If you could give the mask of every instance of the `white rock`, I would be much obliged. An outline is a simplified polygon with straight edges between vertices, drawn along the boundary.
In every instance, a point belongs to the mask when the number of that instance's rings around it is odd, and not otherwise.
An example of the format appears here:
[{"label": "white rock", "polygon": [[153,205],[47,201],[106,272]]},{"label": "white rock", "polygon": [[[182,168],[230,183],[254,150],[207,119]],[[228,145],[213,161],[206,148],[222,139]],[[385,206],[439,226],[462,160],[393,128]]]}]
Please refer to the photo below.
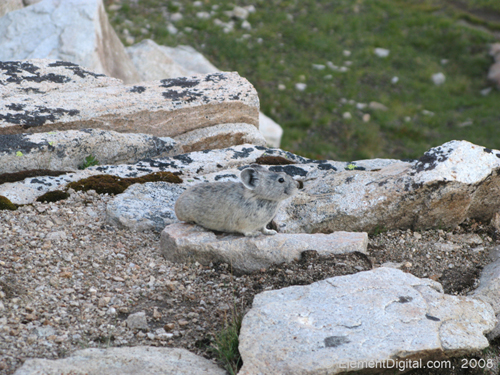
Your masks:
[{"label": "white rock", "polygon": [[440,85],[444,84],[446,79],[444,74],[442,72],[438,72],[440,73],[433,74],[431,78],[432,78],[433,83],[436,85]]},{"label": "white rock", "polygon": [[295,286],[261,293],[254,298],[252,308],[243,319],[239,340],[239,350],[244,364],[239,375],[274,374],[336,374],[351,371],[370,370],[370,362],[399,359],[404,363],[411,352],[411,361],[433,359],[436,352],[448,356],[463,356],[488,347],[489,343],[484,334],[490,331],[496,322],[491,306],[472,298],[443,295],[441,285],[429,279],[420,279],[396,269],[388,268],[379,268],[371,271],[327,279],[305,286]]},{"label": "white rock", "polygon": [[244,20],[241,25],[241,28],[245,30],[251,30],[252,28],[250,23],[246,20]]},{"label": "white rock", "polygon": [[352,116],[350,112],[344,112],[342,116],[343,118],[347,120],[352,119]]},{"label": "white rock", "polygon": [[209,19],[211,17],[210,13],[206,12],[197,12],[196,15],[197,18],[202,19]]},{"label": "white rock", "polygon": [[173,22],[177,22],[183,19],[183,15],[181,13],[177,12],[178,13],[174,13],[170,15],[170,20]]},{"label": "white rock", "polygon": [[160,246],[165,259],[175,262],[185,262],[189,260],[195,260],[201,264],[206,265],[217,262],[225,262],[241,272],[250,272],[266,268],[274,264],[286,263],[300,259],[302,252],[306,250],[315,250],[320,255],[325,255],[358,252],[366,253],[368,238],[366,233],[337,232],[330,234],[290,234],[260,235],[256,237],[246,237],[242,235],[226,234],[218,235],[199,226],[189,224],[180,223],[168,225],[161,233]]},{"label": "white rock", "polygon": [[297,83],[296,82],[295,87],[298,91],[303,91],[307,88],[307,84],[303,83]]},{"label": "white rock", "polygon": [[452,228],[464,221],[468,217],[473,217],[489,223],[495,213],[500,210],[500,177],[494,172],[500,168],[500,150],[493,150],[464,141],[451,141],[428,151],[418,161],[408,162],[396,161],[383,167],[378,171],[365,171],[360,168],[359,162],[355,162],[344,170],[334,171],[330,170],[316,177],[305,176],[304,188],[294,197],[281,206],[275,219],[278,226],[284,225],[282,232],[297,233],[327,232],[340,230],[361,231],[369,232],[382,223],[386,228],[417,229],[437,227]]},{"label": "white rock", "polygon": [[43,58],[73,62],[93,71],[121,79],[127,83],[133,83],[139,81],[139,75],[127,55],[122,44],[110,24],[101,0],[45,0],[31,6],[9,13],[0,19],[0,61],[6,61]]},{"label": "white rock", "polygon": [[376,48],[375,47],[374,52],[378,57],[385,58],[390,54],[390,50],[382,48]]},{"label": "white rock", "polygon": [[321,64],[312,64],[313,69],[319,70],[323,70],[325,69],[325,65]]},{"label": "white rock", "polygon": [[267,145],[271,147],[280,147],[281,140],[283,133],[283,129],[273,120],[261,112],[259,114],[259,129],[262,134],[265,138]]},{"label": "white rock", "polygon": [[107,374],[136,375],[140,374],[157,375],[171,374],[180,375],[224,375],[226,372],[208,360],[183,349],[175,348],[137,346],[139,347],[125,347],[101,349],[87,349],[75,351],[70,357],[56,360],[40,359],[28,359],[21,368],[16,371],[14,375],[28,375],[51,374],[65,375],[76,374],[98,375]]},{"label": "white rock", "polygon": [[[147,82],[139,86],[121,85],[118,80],[112,80],[84,70],[73,64],[48,60],[33,60],[22,62],[7,62],[0,66],[0,82],[3,86],[4,94],[0,99],[0,134],[11,134],[29,132],[45,132],[54,130],[92,128],[122,132],[146,133],[160,137],[173,137],[199,128],[226,123],[245,123],[258,126],[259,100],[254,87],[236,73],[217,73],[193,77],[183,77],[167,80]],[[28,93],[24,90],[30,88]]]},{"label": "white rock", "polygon": [[343,53],[344,56],[349,57],[351,55],[351,51],[347,50],[344,50]]},{"label": "white rock", "polygon": [[375,110],[387,111],[389,109],[386,106],[380,103],[372,101],[372,102],[369,103],[369,108]]},{"label": "white rock", "polygon": [[248,17],[249,13],[250,13],[248,9],[239,6],[235,6],[232,12],[233,16],[240,19],[246,20]]},{"label": "white rock", "polygon": [[391,79],[391,83],[396,84],[399,80],[400,79],[396,76],[395,76]]}]

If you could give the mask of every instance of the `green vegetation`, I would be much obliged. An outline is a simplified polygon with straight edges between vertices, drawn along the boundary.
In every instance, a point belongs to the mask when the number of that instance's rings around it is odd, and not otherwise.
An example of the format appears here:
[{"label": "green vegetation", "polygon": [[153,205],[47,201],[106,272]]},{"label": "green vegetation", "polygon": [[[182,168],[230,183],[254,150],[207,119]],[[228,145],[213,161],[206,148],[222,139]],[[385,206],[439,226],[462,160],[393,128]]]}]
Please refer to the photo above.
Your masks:
[{"label": "green vegetation", "polygon": [[18,206],[12,203],[9,199],[4,196],[1,196],[0,194],[0,210],[13,210],[11,211],[17,210]]},{"label": "green vegetation", "polygon": [[82,165],[79,166],[78,169],[83,170],[89,167],[98,165],[99,163],[99,161],[92,155],[90,155],[86,157]]},{"label": "green vegetation", "polygon": [[238,348],[239,341],[238,337],[240,332],[243,314],[236,311],[234,308],[233,311],[231,322],[226,324],[226,326],[214,339],[214,343],[211,350],[223,364],[225,369],[231,375],[235,375],[242,365],[241,357]]},{"label": "green vegetation", "polygon": [[[261,109],[284,128],[282,148],[306,156],[319,159],[353,160],[378,157],[393,158],[418,158],[429,148],[454,139],[463,139],[491,148],[500,148],[500,92],[494,88],[487,96],[480,91],[494,86],[485,78],[493,59],[488,54],[490,44],[497,41],[491,31],[500,28],[500,3],[496,0],[300,0],[204,0],[198,8],[193,1],[123,0],[121,9],[110,11],[110,18],[119,35],[125,40],[125,28],[136,41],[150,38],[163,45],[175,46],[185,44],[193,46],[221,70],[237,71],[255,85],[261,100]],[[225,12],[233,9],[235,5],[244,6],[255,5],[256,12],[249,14],[250,30],[242,28],[242,20],[230,18]],[[168,31],[168,14],[180,12],[183,19],[171,23],[180,31],[174,35]],[[446,77],[445,84],[436,86],[430,76],[441,71]],[[234,30],[227,32],[215,23],[215,18],[225,23],[234,21]],[[390,54],[385,59],[373,54],[376,47],[390,49]],[[371,102],[383,103],[388,111],[362,106]],[[211,12],[210,19],[197,18],[197,12]],[[304,83],[308,86],[302,91],[296,90],[295,83]],[[322,70],[312,64],[325,65]]]},{"label": "green vegetation", "polygon": [[36,199],[37,202],[41,202],[46,203],[51,202],[55,202],[59,201],[64,200],[70,197],[70,194],[64,191],[59,190],[55,190],[46,193]]}]

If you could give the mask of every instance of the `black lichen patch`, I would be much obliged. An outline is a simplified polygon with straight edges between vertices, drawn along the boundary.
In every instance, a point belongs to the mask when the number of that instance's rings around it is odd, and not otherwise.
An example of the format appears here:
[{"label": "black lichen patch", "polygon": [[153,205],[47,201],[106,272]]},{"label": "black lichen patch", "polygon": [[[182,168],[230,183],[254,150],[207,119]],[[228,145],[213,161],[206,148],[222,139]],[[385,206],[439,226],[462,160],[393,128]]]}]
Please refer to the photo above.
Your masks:
[{"label": "black lichen patch", "polygon": [[165,98],[174,101],[192,102],[203,95],[200,93],[192,92],[187,90],[181,91],[172,90],[168,90],[164,92],[163,91],[162,96]]},{"label": "black lichen patch", "polygon": [[133,86],[131,90],[130,91],[130,92],[137,93],[141,94],[142,93],[146,91],[146,88],[142,86]]},{"label": "black lichen patch", "polygon": [[68,173],[67,171],[58,171],[46,170],[40,169],[42,170],[30,170],[11,173],[0,174],[0,184],[6,183],[10,183],[25,180],[23,179],[42,176],[59,176]]},{"label": "black lichen patch", "polygon": [[0,152],[4,153],[8,153],[19,150],[24,153],[28,153],[34,150],[39,150],[44,148],[50,146],[48,142],[36,143],[29,141],[26,134],[16,134],[12,135],[0,135]]},{"label": "black lichen patch", "polygon": [[205,79],[206,82],[212,82],[217,83],[223,80],[227,80],[227,77],[222,73],[214,73],[206,76]]},{"label": "black lichen patch", "polygon": [[440,321],[440,319],[436,317],[432,316],[428,314],[425,314],[425,317],[430,320],[435,321]]},{"label": "black lichen patch", "polygon": [[232,159],[246,158],[247,157],[254,151],[254,148],[249,147],[247,148],[243,148],[242,151],[237,151],[230,148],[227,150],[229,150],[233,151],[234,155],[233,153]]},{"label": "black lichen patch", "polygon": [[291,165],[286,165],[288,166],[274,166],[269,168],[270,171],[277,172],[284,172],[293,177],[294,176],[305,176],[307,175],[307,171],[301,168],[296,167]]},{"label": "black lichen patch", "polygon": [[403,303],[407,303],[412,301],[413,299],[412,297],[408,296],[400,296],[398,301],[396,302]]},{"label": "black lichen patch", "polygon": [[165,88],[174,87],[189,88],[197,86],[200,82],[200,80],[194,78],[184,77],[180,77],[178,78],[164,79],[159,82],[163,83],[159,86]]},{"label": "black lichen patch", "polygon": [[332,348],[337,347],[350,342],[350,340],[345,336],[329,336],[324,339],[324,343],[326,348]]},{"label": "black lichen patch", "polygon": [[217,181],[223,178],[237,178],[237,176],[233,174],[225,174],[223,175],[218,175],[214,177],[215,181]]},{"label": "black lichen patch", "polygon": [[488,148],[484,148],[483,151],[487,153],[492,153],[492,150]]},{"label": "black lichen patch", "polygon": [[181,155],[176,155],[172,157],[173,159],[181,161],[182,163],[188,165],[186,164],[191,164],[193,161],[193,159],[186,154],[179,154]]},{"label": "black lichen patch", "polygon": [[74,75],[76,75],[82,78],[84,78],[88,76],[91,76],[95,78],[101,77],[105,77],[105,75],[92,72],[86,70],[81,68],[79,65],[69,62],[61,61],[57,61],[48,65],[50,67],[57,67],[61,66],[66,68],[67,69],[72,71]]},{"label": "black lichen patch", "polygon": [[322,163],[317,166],[317,168],[320,170],[332,170],[337,171],[337,168],[332,165],[328,163]]},{"label": "black lichen patch", "polygon": [[[0,62],[0,68],[8,78],[6,80],[7,83],[12,83],[19,84],[22,82],[32,82],[41,83],[39,82],[65,83],[71,81],[68,77],[51,73],[44,75],[42,75],[38,72],[39,68],[32,64],[27,62],[15,61],[8,61],[6,62]],[[26,72],[30,73],[30,75],[23,74]]]},{"label": "black lichen patch", "polygon": [[78,110],[68,110],[60,108],[49,108],[41,106],[36,106],[37,110],[24,110],[23,113],[9,114],[11,113],[4,114],[0,114],[0,120],[4,120],[4,121],[9,123],[21,125],[25,129],[40,126],[44,124],[48,121],[54,122],[61,118],[61,117],[65,115],[74,116],[79,114],[81,112]]},{"label": "black lichen patch", "polygon": [[255,162],[256,164],[267,165],[283,165],[296,164],[296,162],[292,161],[280,156],[262,156],[258,158],[257,158]]},{"label": "black lichen patch", "polygon": [[48,192],[37,198],[36,201],[46,203],[51,202],[55,202],[63,200],[69,198],[70,194],[64,191],[59,190],[55,190],[55,191]]},{"label": "black lichen patch", "polygon": [[424,171],[428,171],[434,169],[438,164],[438,163],[446,161],[453,150],[453,149],[444,150],[440,145],[439,147],[426,151],[422,157],[418,159],[418,161],[413,168],[417,173]]},{"label": "black lichen patch", "polygon": [[131,185],[137,183],[156,182],[160,181],[174,183],[182,183],[182,179],[170,172],[156,172],[141,177],[131,178],[122,178],[111,175],[102,175],[94,176],[74,182],[69,183],[67,186],[68,190],[70,187],[76,191],[83,191],[94,190],[99,194],[119,194],[126,190]]},{"label": "black lichen patch", "polygon": [[6,108],[10,110],[17,111],[22,111],[25,106],[26,108],[26,105],[22,104],[17,104],[13,103],[9,105],[6,105]]},{"label": "black lichen patch", "polygon": [[10,210],[12,211],[17,210],[18,206],[12,203],[9,199],[4,196],[1,196],[0,194],[0,210]]}]

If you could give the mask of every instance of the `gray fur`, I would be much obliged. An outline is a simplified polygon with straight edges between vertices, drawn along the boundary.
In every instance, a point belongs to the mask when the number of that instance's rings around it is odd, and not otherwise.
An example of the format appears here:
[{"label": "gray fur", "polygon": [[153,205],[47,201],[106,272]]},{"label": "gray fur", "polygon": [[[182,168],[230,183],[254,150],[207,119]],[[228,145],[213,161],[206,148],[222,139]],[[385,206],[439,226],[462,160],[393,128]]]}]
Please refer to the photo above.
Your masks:
[{"label": "gray fur", "polygon": [[267,230],[266,225],[274,218],[280,202],[296,194],[298,183],[285,173],[281,172],[272,172],[259,165],[251,165],[251,167],[243,170],[240,176],[242,182],[226,182],[202,183],[194,186],[185,191],[177,200],[175,206],[175,214],[180,221],[192,222],[211,230],[242,233],[246,236],[254,236],[261,232],[265,234],[276,234],[276,230]]}]

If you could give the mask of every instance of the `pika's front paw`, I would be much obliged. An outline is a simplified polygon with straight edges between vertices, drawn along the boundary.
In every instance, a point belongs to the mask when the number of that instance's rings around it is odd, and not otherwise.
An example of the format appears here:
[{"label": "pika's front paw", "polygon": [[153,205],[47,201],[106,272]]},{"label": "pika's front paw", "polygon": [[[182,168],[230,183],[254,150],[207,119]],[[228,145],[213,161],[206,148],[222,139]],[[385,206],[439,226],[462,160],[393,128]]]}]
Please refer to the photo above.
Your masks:
[{"label": "pika's front paw", "polygon": [[277,234],[277,231],[274,230],[270,230],[265,227],[263,228],[261,229],[263,230],[261,230],[263,234],[269,235],[273,235]]}]

